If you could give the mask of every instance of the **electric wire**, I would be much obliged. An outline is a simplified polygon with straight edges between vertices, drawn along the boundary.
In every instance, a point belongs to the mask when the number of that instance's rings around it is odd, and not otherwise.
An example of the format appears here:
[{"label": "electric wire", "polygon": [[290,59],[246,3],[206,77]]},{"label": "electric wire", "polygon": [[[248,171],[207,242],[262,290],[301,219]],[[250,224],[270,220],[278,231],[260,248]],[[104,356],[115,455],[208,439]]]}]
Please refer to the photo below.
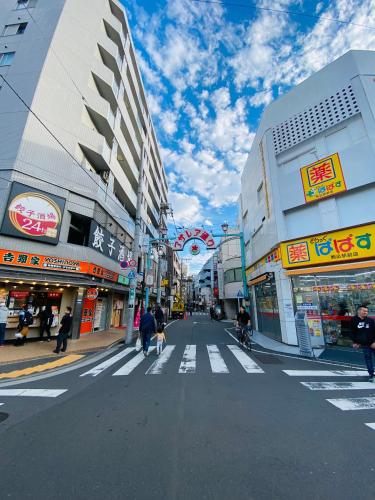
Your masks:
[{"label": "electric wire", "polygon": [[[57,143],[81,170],[96,184],[98,188],[102,190],[108,198],[112,200],[118,207],[124,208],[121,204],[104,189],[96,180],[91,177],[89,173],[79,162],[75,157],[64,145],[60,140],[48,127],[43,121],[31,108],[26,102],[8,81],[4,76],[0,74],[0,77],[9,88],[23,104],[33,116],[47,132]],[[130,220],[129,216],[128,223]]]},{"label": "electric wire", "polygon": [[[49,47],[51,51],[56,58],[59,63],[70,80],[79,94],[83,101],[87,102],[86,98],[85,97],[64,64],[53,47],[53,42],[52,40],[49,46]],[[44,33],[42,29],[39,24],[33,16],[28,7],[26,5],[25,9],[36,26],[42,35],[45,40],[48,40],[48,38]]]},{"label": "electric wire", "polygon": [[327,21],[345,25],[351,25],[362,28],[370,30],[375,30],[375,26],[371,26],[357,23],[354,23],[350,21],[342,20],[337,18],[333,18],[305,12],[301,12],[282,9],[278,9],[267,7],[262,7],[255,4],[246,4],[235,2],[230,1],[212,0],[190,0],[190,2],[218,5],[225,6],[246,8],[256,10],[265,11],[273,13],[297,16]]}]

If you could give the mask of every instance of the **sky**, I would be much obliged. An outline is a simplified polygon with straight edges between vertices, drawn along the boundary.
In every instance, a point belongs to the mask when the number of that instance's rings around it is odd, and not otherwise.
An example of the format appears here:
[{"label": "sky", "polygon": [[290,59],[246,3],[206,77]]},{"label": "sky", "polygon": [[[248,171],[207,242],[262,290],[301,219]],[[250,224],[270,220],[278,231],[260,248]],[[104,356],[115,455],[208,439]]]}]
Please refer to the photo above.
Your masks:
[{"label": "sky", "polygon": [[[191,0],[122,0],[127,13],[151,113],[169,185],[169,199],[174,211],[174,221],[170,220],[172,234],[181,227],[202,226],[217,233],[225,220],[233,227],[237,219],[237,202],[240,191],[240,177],[254,138],[264,107],[315,72],[351,49],[375,49],[375,0],[334,0],[330,1],[292,0],[262,0],[254,3],[247,0],[201,1]],[[191,272],[197,272],[210,255],[203,251],[189,262]],[[188,258],[189,253],[186,249],[183,257]]]}]

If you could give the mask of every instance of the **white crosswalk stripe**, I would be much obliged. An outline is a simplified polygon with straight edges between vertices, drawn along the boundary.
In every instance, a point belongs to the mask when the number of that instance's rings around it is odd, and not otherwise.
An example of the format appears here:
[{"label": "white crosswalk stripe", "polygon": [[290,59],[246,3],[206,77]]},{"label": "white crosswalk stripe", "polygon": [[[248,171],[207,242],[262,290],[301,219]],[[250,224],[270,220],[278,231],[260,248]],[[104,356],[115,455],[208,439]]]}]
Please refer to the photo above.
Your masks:
[{"label": "white crosswalk stripe", "polygon": [[179,368],[179,373],[195,373],[196,369],[196,345],[186,345],[182,361]]},{"label": "white crosswalk stripe", "polygon": [[80,375],[81,377],[85,376],[90,375],[94,377],[98,375],[103,372],[103,371],[117,362],[135,350],[134,346],[130,348],[127,348],[122,351],[114,356],[106,360],[102,363],[96,366],[90,370]]},{"label": "white crosswalk stripe", "polygon": [[311,390],[316,391],[323,391],[344,390],[375,390],[374,383],[368,382],[301,382],[301,384],[307,387]]},{"label": "white crosswalk stripe", "polygon": [[239,346],[235,345],[227,345],[228,348],[233,354],[247,373],[264,373],[264,372]]},{"label": "white crosswalk stripe", "polygon": [[[113,376],[120,376],[129,375],[144,361],[149,366],[144,374],[151,375],[161,374],[165,369],[172,356],[176,351],[176,346],[168,344],[161,355],[156,360],[154,356],[144,357],[143,351],[132,357],[135,352],[135,347],[130,347],[125,349],[101,363],[80,375],[80,377],[87,376],[95,377],[115,364],[120,362],[124,358],[129,355],[129,359],[113,373]],[[229,350],[247,374],[264,373],[263,369],[244,351],[238,345],[227,345]],[[208,357],[212,373],[219,373],[226,374],[231,373],[221,354],[220,350],[224,350],[225,346],[210,345],[206,345]],[[197,345],[186,345],[178,369],[178,373],[183,374],[195,374],[197,371]],[[149,355],[155,352],[155,346],[149,347]],[[153,362],[150,364],[150,357]],[[199,347],[203,349],[204,345]]]},{"label": "white crosswalk stripe", "polygon": [[365,425],[369,427],[374,430],[375,430],[375,423],[366,423]]},{"label": "white crosswalk stripe", "polygon": [[[145,357],[142,351],[139,353],[113,374],[114,376],[118,376],[129,375],[143,360],[144,362]],[[151,346],[148,351],[149,354],[153,352],[156,348],[155,346]]]},{"label": "white crosswalk stripe", "polygon": [[221,355],[219,350],[217,346],[215,345],[207,345],[207,349],[212,372],[215,373],[229,373],[229,371],[225,362]]},{"label": "white crosswalk stripe", "polygon": [[68,391],[65,389],[0,389],[0,396],[7,397],[21,396],[24,397],[38,397],[55,398]]},{"label": "white crosswalk stripe", "polygon": [[283,370],[283,372],[289,376],[296,377],[336,377],[343,376],[347,377],[352,376],[368,376],[368,372],[359,370]]},{"label": "white crosswalk stripe", "polygon": [[150,374],[154,375],[157,374],[161,374],[163,369],[170,358],[175,347],[174,345],[167,345],[162,352],[159,357],[151,366],[146,372],[146,374]]},{"label": "white crosswalk stripe", "polygon": [[370,410],[375,409],[375,397],[366,397],[362,398],[353,398],[331,399],[327,399],[327,401],[343,411],[358,410]]}]

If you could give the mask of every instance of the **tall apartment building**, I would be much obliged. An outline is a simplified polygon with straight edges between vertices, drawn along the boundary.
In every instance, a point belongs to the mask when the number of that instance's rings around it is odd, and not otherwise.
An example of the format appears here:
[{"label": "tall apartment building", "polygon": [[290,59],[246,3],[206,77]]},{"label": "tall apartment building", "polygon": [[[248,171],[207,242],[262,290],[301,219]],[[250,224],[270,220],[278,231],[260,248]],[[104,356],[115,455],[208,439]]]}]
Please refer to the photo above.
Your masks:
[{"label": "tall apartment building", "polygon": [[167,183],[124,8],[118,0],[0,0],[0,278],[0,295],[6,299],[12,315],[8,321],[7,338],[11,337],[17,322],[16,316],[23,303],[29,304],[35,315],[43,305],[50,304],[56,314],[56,321],[66,305],[74,306],[74,335],[124,324],[129,281],[120,267],[120,261],[131,257],[137,209],[141,216],[142,244],[146,245],[148,237],[157,237],[160,205],[167,202]]},{"label": "tall apartment building", "polygon": [[247,252],[248,278],[256,328],[268,335],[289,344],[297,344],[298,340],[295,321],[295,312],[303,313],[313,346],[349,344],[349,320],[361,303],[369,304],[371,316],[375,314],[375,53],[368,51],[350,51],[309,78],[266,108],[258,130],[242,176],[242,221]]}]

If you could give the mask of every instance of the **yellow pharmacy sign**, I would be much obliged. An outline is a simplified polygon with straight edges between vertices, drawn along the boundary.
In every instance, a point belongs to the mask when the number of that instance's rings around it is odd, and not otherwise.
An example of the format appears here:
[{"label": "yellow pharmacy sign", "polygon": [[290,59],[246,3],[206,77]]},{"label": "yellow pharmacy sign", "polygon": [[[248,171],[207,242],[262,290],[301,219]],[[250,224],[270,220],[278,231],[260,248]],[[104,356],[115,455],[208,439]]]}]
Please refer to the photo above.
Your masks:
[{"label": "yellow pharmacy sign", "polygon": [[337,264],[341,262],[363,259],[375,258],[375,223],[362,226],[354,227],[338,231],[321,234],[282,243],[281,247],[282,263],[284,268],[307,267],[312,265],[327,264]]},{"label": "yellow pharmacy sign", "polygon": [[338,153],[332,155],[307,166],[302,167],[300,170],[304,192],[305,199],[307,203],[331,196],[341,192],[346,191],[346,186]]}]

